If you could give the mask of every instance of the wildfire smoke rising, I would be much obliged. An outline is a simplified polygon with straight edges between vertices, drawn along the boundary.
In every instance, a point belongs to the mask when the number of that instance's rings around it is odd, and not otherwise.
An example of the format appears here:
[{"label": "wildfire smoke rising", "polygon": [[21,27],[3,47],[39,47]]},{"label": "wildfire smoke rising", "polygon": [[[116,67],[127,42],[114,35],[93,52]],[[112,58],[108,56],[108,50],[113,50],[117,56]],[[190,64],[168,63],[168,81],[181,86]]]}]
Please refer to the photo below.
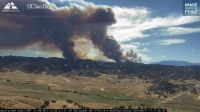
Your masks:
[{"label": "wildfire smoke rising", "polygon": [[[119,61],[122,59],[122,55],[119,44],[118,45],[117,41],[107,35],[107,29],[108,25],[114,24],[116,22],[114,14],[110,8],[105,8],[94,6],[87,6],[83,9],[75,6],[73,7],[69,7],[61,9],[53,9],[31,10],[26,8],[26,4],[31,3],[42,4],[46,2],[39,1],[27,0],[19,0],[14,2],[18,7],[20,11],[19,14],[10,14],[0,13],[0,49],[23,49],[27,47],[36,43],[40,43],[41,49],[48,49],[48,46],[53,46],[53,50],[59,49],[63,52],[63,56],[67,59],[73,59],[82,58],[76,50],[74,50],[75,46],[75,41],[78,38],[84,38],[93,44],[95,48],[99,49],[103,54],[105,56],[110,59],[114,59],[115,61]],[[1,0],[0,3],[1,10],[4,6],[3,4],[8,3],[8,0]]]}]

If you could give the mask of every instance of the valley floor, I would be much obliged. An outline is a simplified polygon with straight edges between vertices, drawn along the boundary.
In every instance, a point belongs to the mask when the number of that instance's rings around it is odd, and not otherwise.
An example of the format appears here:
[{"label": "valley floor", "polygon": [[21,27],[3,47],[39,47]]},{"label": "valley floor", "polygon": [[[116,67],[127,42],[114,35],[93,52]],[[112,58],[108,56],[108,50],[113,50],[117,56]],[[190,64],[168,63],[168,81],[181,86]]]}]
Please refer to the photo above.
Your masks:
[{"label": "valley floor", "polygon": [[[0,108],[85,108],[117,108],[157,108],[167,108],[169,112],[200,112],[200,94],[191,94],[190,90],[180,91],[174,94],[165,94],[164,96],[160,96],[157,94],[148,90],[156,83],[151,80],[147,80],[141,79],[137,77],[127,77],[121,78],[116,75],[101,74],[100,76],[96,77],[83,77],[77,76],[73,74],[69,75],[62,74],[62,75],[48,75],[44,73],[42,74],[30,74],[17,71],[11,72],[0,72]],[[199,86],[200,82],[196,80],[185,80],[184,84]],[[176,81],[170,80],[174,83],[182,84],[182,81]]]}]

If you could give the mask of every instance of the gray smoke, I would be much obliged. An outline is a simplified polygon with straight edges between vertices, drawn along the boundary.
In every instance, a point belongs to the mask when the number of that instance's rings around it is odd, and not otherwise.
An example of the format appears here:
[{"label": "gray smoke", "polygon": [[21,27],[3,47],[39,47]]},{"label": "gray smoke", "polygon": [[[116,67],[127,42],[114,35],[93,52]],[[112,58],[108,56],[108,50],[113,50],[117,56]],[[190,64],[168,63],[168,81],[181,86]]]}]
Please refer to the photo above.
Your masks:
[{"label": "gray smoke", "polygon": [[[118,45],[117,41],[107,35],[107,27],[115,23],[116,22],[114,14],[110,8],[105,8],[94,6],[88,6],[83,9],[76,7],[72,7],[60,10],[52,10],[48,9],[36,10],[29,10],[26,8],[26,4],[31,3],[44,4],[40,1],[26,0],[19,0],[14,2],[18,7],[20,11],[19,14],[10,14],[0,13],[0,49],[14,49],[23,48],[38,42],[42,43],[42,46],[51,45],[62,50],[63,56],[67,59],[75,59],[79,58],[74,50],[74,44],[73,40],[76,35],[85,35],[80,38],[86,38],[92,41],[93,44],[104,53],[105,56],[116,61],[120,61],[122,59],[122,55],[119,44]],[[0,9],[4,8],[4,3],[10,2],[8,0],[0,0]]]}]

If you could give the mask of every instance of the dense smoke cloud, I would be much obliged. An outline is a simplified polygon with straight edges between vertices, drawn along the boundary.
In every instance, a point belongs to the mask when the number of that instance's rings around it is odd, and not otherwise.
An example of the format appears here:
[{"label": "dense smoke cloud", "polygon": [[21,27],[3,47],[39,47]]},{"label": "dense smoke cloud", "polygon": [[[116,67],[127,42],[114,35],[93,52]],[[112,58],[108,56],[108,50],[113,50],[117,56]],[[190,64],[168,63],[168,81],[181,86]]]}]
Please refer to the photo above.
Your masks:
[{"label": "dense smoke cloud", "polygon": [[[64,57],[68,59],[75,59],[80,58],[74,50],[74,45],[75,47],[74,40],[77,38],[84,38],[89,40],[93,43],[95,47],[102,51],[104,55],[110,59],[114,59],[116,61],[121,61],[122,55],[119,44],[111,37],[107,35],[107,26],[115,23],[116,21],[114,17],[114,14],[110,8],[105,8],[94,6],[88,6],[84,8],[75,7],[69,7],[61,9],[38,9],[33,10],[27,9],[26,5],[32,3],[43,4],[44,2],[33,0],[18,0],[14,2],[21,12],[17,13],[5,13],[1,12],[0,17],[0,49],[19,49],[24,48],[31,45],[35,43],[40,43],[41,49],[46,47],[50,45],[62,50]],[[0,0],[0,9],[2,9],[9,0]]]}]

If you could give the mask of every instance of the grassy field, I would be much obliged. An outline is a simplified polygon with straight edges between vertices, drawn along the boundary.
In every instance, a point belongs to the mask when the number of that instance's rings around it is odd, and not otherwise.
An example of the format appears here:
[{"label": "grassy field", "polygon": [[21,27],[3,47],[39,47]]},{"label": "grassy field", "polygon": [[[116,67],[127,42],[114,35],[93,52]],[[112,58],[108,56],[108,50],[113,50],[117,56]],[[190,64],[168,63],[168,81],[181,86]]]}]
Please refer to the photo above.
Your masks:
[{"label": "grassy field", "polygon": [[[161,104],[159,103],[167,99],[161,98],[160,100],[157,95],[152,93],[149,95],[144,92],[152,85],[151,81],[146,82],[142,79],[136,77],[132,78],[126,78],[120,79],[116,76],[103,74],[97,78],[87,77],[68,76],[62,75],[57,76],[42,74],[26,74],[22,72],[16,71],[14,72],[6,72],[0,73],[0,108],[63,108],[79,108],[83,106],[91,108],[112,108],[121,106],[128,107],[138,108],[139,106],[144,108],[148,107],[161,108],[167,108],[173,112],[181,112],[185,111],[190,112],[200,111],[200,100],[197,99],[198,96],[195,96],[188,93],[181,96],[171,101]],[[167,97],[171,97],[170,95]]]}]

